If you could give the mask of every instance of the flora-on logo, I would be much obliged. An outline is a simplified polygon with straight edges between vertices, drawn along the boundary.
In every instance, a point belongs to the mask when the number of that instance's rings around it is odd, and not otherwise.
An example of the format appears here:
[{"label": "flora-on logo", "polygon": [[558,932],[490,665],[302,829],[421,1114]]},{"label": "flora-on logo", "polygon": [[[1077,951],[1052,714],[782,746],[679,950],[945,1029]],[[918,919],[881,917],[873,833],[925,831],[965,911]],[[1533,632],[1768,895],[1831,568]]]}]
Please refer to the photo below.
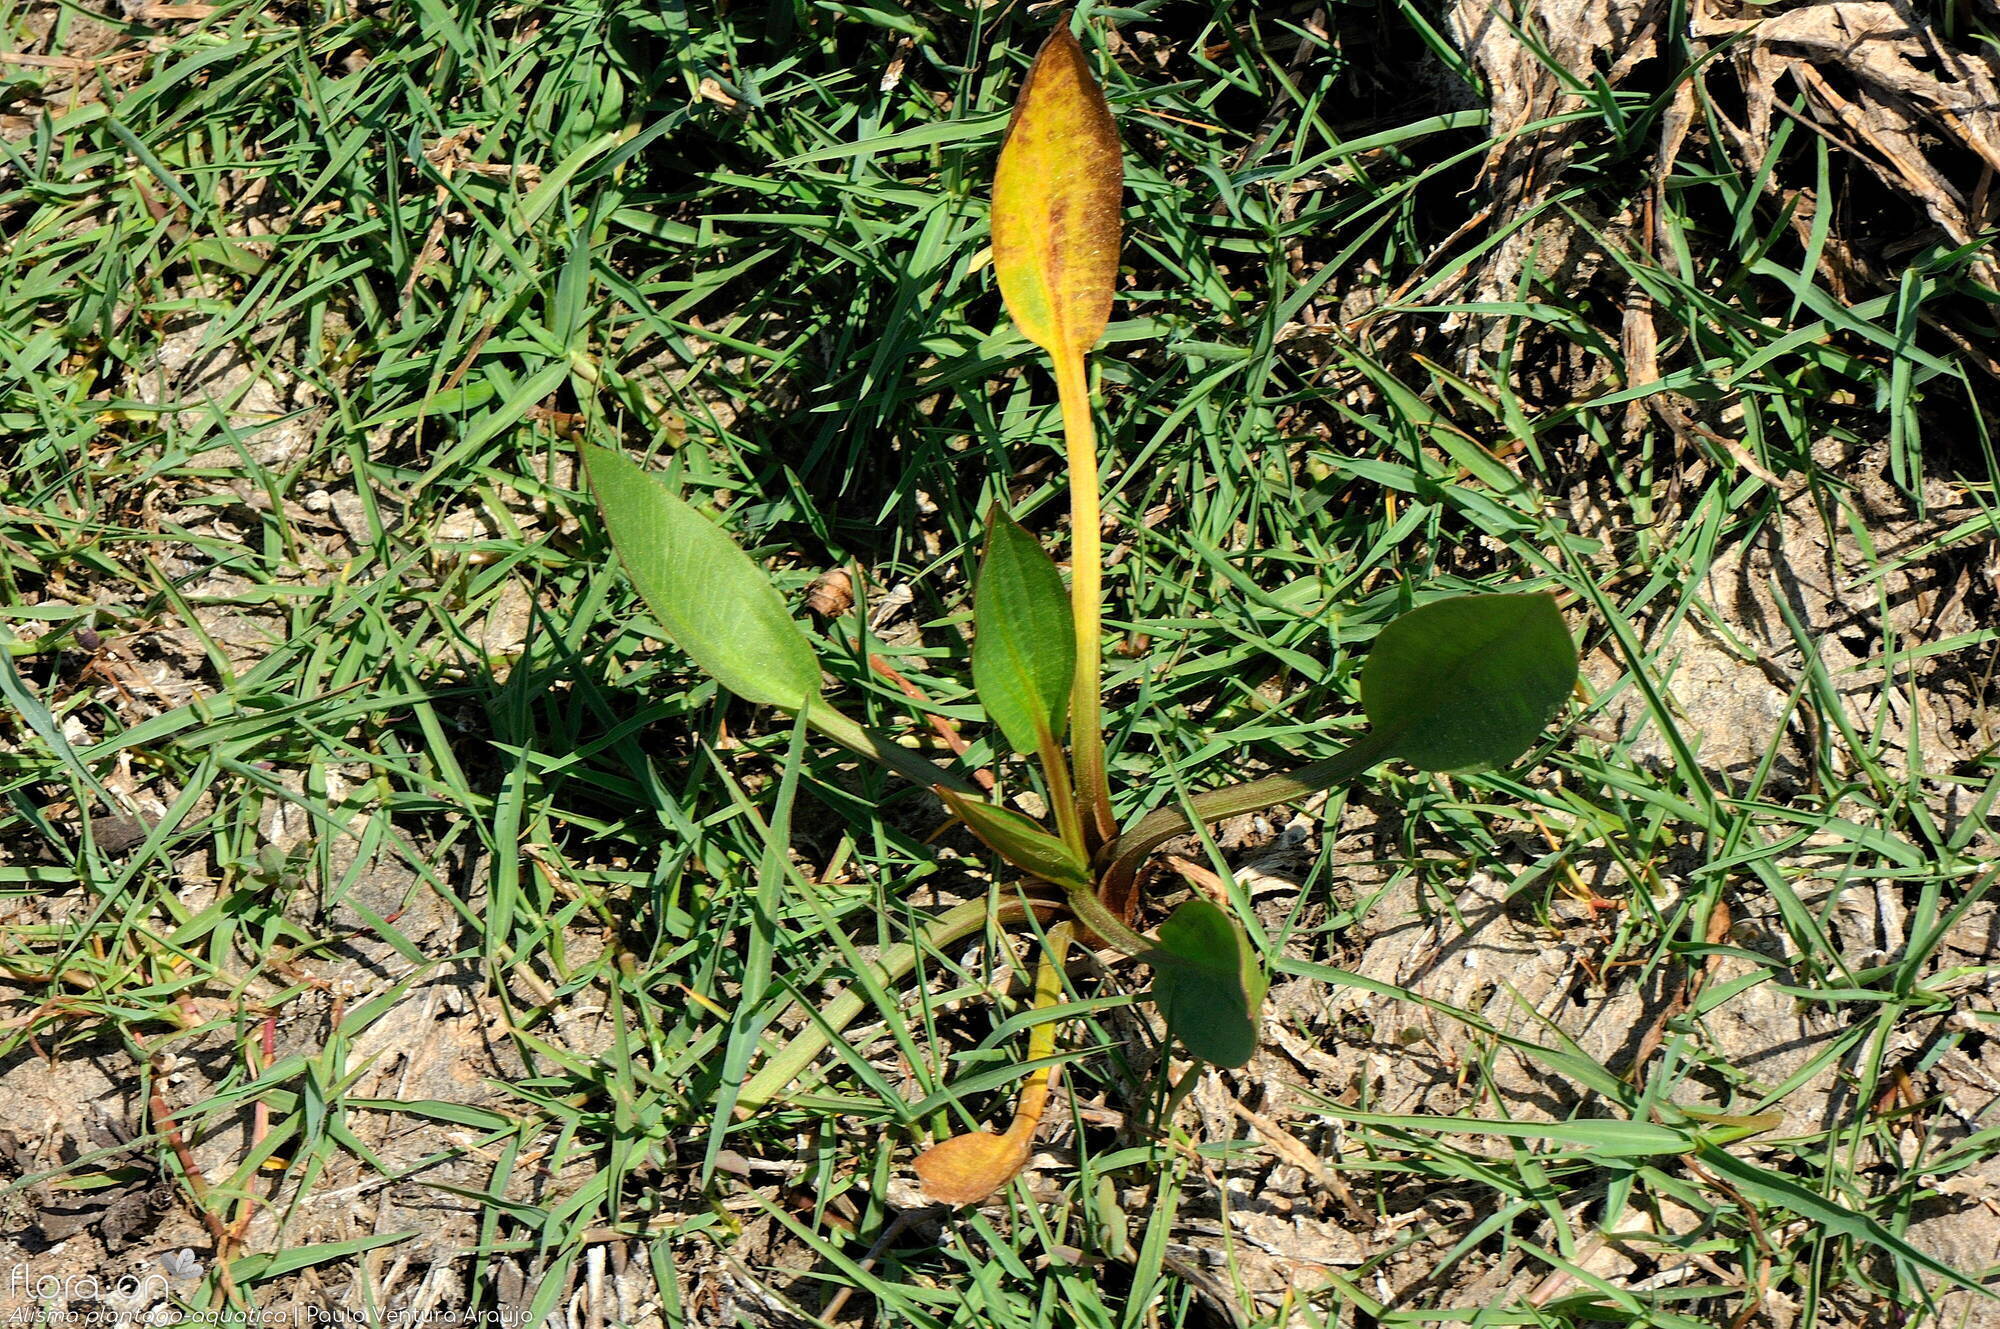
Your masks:
[{"label": "flora-on logo", "polygon": [[191,1281],[200,1279],[204,1273],[204,1267],[191,1249],[184,1248],[178,1251],[162,1254],[159,1258],[160,1267],[167,1276],[176,1281]]},{"label": "flora-on logo", "polygon": [[106,1298],[137,1299],[146,1304],[174,1294],[173,1284],[183,1284],[203,1278],[206,1267],[190,1248],[158,1255],[156,1264],[140,1261],[138,1266],[114,1277],[71,1273],[36,1273],[24,1264],[13,1264],[6,1273],[5,1290],[10,1296],[63,1305],[95,1302]]}]

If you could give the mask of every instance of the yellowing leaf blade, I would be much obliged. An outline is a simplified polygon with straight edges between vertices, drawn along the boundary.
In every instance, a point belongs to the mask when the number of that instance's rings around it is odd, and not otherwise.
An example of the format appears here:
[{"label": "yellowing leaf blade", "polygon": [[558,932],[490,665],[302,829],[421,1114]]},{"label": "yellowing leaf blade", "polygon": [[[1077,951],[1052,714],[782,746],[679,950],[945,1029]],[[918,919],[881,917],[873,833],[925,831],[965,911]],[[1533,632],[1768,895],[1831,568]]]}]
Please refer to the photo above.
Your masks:
[{"label": "yellowing leaf blade", "polygon": [[[935,1202],[953,1205],[980,1204],[1019,1174],[1031,1156],[1033,1140],[1045,1113],[1055,1068],[1046,1064],[1033,1072],[1024,1086],[1013,1122],[1004,1134],[976,1131],[950,1138],[920,1155],[913,1163],[927,1197]],[[1061,999],[1061,967],[1072,939],[1072,925],[1066,922],[1052,928],[1036,974],[1035,1010],[1049,1010]],[[1056,1025],[1049,1022],[1036,1025],[1030,1035],[1028,1059],[1039,1062],[1055,1051]]]},{"label": "yellowing leaf blade", "polygon": [[1109,108],[1080,47],[1065,25],[1059,25],[1042,46],[1023,86],[996,167],[991,221],[994,267],[1008,310],[1022,332],[1059,361],[1089,352],[1106,328],[1115,285],[1120,238],[1123,154]]}]

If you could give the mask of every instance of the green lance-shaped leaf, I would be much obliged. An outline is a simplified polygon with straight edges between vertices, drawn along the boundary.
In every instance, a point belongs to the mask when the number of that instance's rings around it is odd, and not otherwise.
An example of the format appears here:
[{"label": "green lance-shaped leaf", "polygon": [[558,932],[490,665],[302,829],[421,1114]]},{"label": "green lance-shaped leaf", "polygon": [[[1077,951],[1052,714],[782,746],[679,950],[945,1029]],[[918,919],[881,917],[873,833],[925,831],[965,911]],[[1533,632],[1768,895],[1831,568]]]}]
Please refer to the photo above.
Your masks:
[{"label": "green lance-shaped leaf", "polygon": [[1068,598],[1054,562],[1035,538],[995,505],[989,513],[986,545],[976,584],[972,673],[976,692],[987,713],[1016,752],[1046,752],[1060,736],[1066,720],[1076,656],[1076,639]]},{"label": "green lance-shaped leaf", "polygon": [[1153,996],[1171,1032],[1195,1055],[1216,1065],[1235,1067],[1245,1064],[1255,1050],[1260,1008],[1268,984],[1248,937],[1225,910],[1209,900],[1197,898],[1182,904],[1159,929],[1157,947],[1143,957],[1155,967]]},{"label": "green lance-shaped leaf", "polygon": [[1085,864],[1063,840],[1046,832],[1033,820],[1011,810],[970,797],[941,786],[935,791],[968,828],[1006,861],[1037,878],[1073,891],[1089,891],[1092,882]]},{"label": "green lance-shaped leaf", "polygon": [[1696,1157],[1710,1170],[1753,1199],[1789,1209],[1823,1231],[1848,1237],[1862,1250],[1885,1253],[1990,1300],[2000,1293],[1898,1236],[1873,1215],[1852,1209],[1824,1196],[1797,1179],[1740,1158],[1710,1143],[1697,1148]]},{"label": "green lance-shaped leaf", "polygon": [[1545,594],[1492,594],[1451,598],[1422,606],[1396,619],[1379,634],[1361,674],[1362,703],[1373,730],[1385,737],[1394,755],[1425,771],[1448,771],[1507,765],[1530,747],[1575,685],[1578,671],[1577,653],[1553,598]]},{"label": "green lance-shaped leaf", "polygon": [[800,711],[821,692],[821,676],[815,653],[766,574],[713,522],[670,492],[660,478],[615,451],[586,443],[582,448],[588,480],[600,507],[613,546],[649,610],[676,646],[726,688],[747,701]]}]

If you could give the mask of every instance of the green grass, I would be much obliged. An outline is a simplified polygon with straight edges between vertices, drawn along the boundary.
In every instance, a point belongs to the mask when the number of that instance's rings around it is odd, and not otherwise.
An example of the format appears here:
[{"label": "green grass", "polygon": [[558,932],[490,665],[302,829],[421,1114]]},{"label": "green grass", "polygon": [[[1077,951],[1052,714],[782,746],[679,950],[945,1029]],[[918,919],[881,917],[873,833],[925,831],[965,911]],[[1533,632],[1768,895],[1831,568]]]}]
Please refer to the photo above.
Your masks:
[{"label": "green grass", "polygon": [[[206,18],[137,21],[79,6],[0,5],[12,50],[143,56],[84,69],[8,64],[0,301],[0,890],[6,893],[4,1067],[98,1059],[165,1098],[175,1131],[135,1093],[139,1154],[68,1153],[26,1179],[123,1186],[138,1156],[225,1229],[248,1211],[277,1215],[193,1301],[298,1297],[302,1267],[365,1304],[399,1252],[452,1263],[465,1307],[564,1307],[605,1249],[647,1276],[645,1324],[708,1324],[725,1277],[747,1322],[856,1288],[842,1313],[885,1325],[1209,1325],[1231,1299],[1249,1324],[1274,1320],[1184,1248],[1218,1211],[1217,1179],[1273,1166],[1248,1127],[1169,1113],[1173,1081],[1121,978],[1077,971],[1064,1158],[997,1218],[965,1213],[922,1233],[886,1198],[917,1143],[1001,1111],[1025,1020],[982,997],[1008,962],[993,950],[927,956],[922,990],[877,993],[882,1037],[828,1054],[784,1106],[734,1124],[715,1110],[797,995],[817,1002],[938,902],[1006,888],[921,797],[728,700],[658,640],[573,484],[573,432],[650,457],[714,507],[796,599],[824,568],[860,565],[872,606],[908,588],[894,621],[813,620],[844,707],[898,733],[925,726],[865,657],[881,653],[997,762],[969,692],[966,589],[985,507],[998,498],[1053,543],[1062,506],[1053,387],[1002,315],[985,260],[985,183],[1013,90],[1048,16],[954,4],[255,7],[227,0]],[[1596,665],[1581,698],[1518,769],[1449,782],[1391,769],[1321,811],[1390,816],[1369,852],[1330,834],[1257,938],[1278,973],[1346,989],[1375,904],[1405,886],[1446,921],[1470,871],[1487,872],[1624,984],[1666,992],[1720,957],[1750,965],[1740,990],[1698,989],[1634,1081],[1542,1031],[1471,1030],[1465,1118],[1504,1121],[1495,1063],[1526,1055],[1593,1130],[1524,1125],[1504,1145],[1309,1083],[1292,1120],[1344,1121],[1338,1171],[1372,1217],[1407,1216],[1412,1185],[1464,1196],[1474,1216],[1385,1224],[1365,1263],[1297,1293],[1302,1323],[1717,1323],[1784,1299],[1817,1324],[1925,1315],[1930,1296],[1901,1235],[1943,1182],[2000,1154],[1990,1109],[1959,1120],[1932,1094],[1889,1114],[1883,1092],[1983,1043],[1992,959],[1942,949],[1990,884],[1991,743],[1903,755],[1888,719],[1931,674],[1985,670],[1993,628],[1935,638],[1891,625],[1892,576],[1962,569],[1993,539],[1989,385],[1932,326],[1990,338],[1994,295],[1942,244],[1901,257],[1895,286],[1841,301],[1753,173],[1696,137],[1669,178],[1660,258],[1603,222],[1643,197],[1675,69],[1592,99],[1547,216],[1607,236],[1597,278],[1532,282],[1512,301],[1467,311],[1453,281],[1499,233],[1440,244],[1480,207],[1478,99],[1416,69],[1429,25],[1415,6],[1331,6],[1332,37],[1292,63],[1299,25],[1276,11],[1234,28],[1227,5],[1084,6],[1131,43],[1105,74],[1128,147],[1128,282],[1099,360],[1112,549],[1109,742],[1122,817],[1340,744],[1369,640],[1419,594],[1525,585],[1557,589]],[[1804,666],[1848,621],[1746,622],[1703,589],[1716,560],[1797,520],[1862,549],[1867,667]],[[1807,750],[1723,772],[1706,761],[1662,642],[1681,623],[1774,664]],[[368,1034],[405,996],[463,971],[498,1050],[456,1103],[369,1090]],[[1667,1265],[1677,1240],[1702,1263],[1657,1289],[1580,1275],[1547,1301],[1459,1302],[1460,1277],[1503,1258],[1549,1274],[1579,1268],[1612,1216],[1670,1200],[1711,1214],[1694,1237],[1634,1239]],[[1761,984],[1777,984],[1831,1033],[1789,1083],[1731,1064],[1703,1017]],[[310,1201],[336,1177],[415,1186],[474,1215],[440,1252],[399,1228],[333,1241]],[[1837,1064],[1837,1109],[1807,1131],[1695,1155],[1652,1114],[1677,1100],[1762,1112]],[[1863,173],[1794,125],[1768,169],[1871,206]],[[1885,482],[1949,517],[1883,544],[1879,494],[1828,457],[1877,443]],[[1627,285],[1652,296],[1662,379],[1628,383],[1616,330]],[[1903,912],[1901,947],[1868,955],[1836,926],[1839,902],[1881,888]],[[1630,906],[1586,927],[1560,909],[1572,866]],[[1495,319],[1501,352],[1467,364],[1439,331],[1453,314]],[[1405,1250],[1437,1270],[1385,1311],[1377,1280]],[[1711,434],[1622,422],[1676,392]],[[142,840],[107,844],[107,813],[162,803]],[[1720,905],[1764,930],[1755,950],[1709,930]],[[212,355],[249,371],[219,380],[174,368]],[[409,1132],[431,1152],[390,1161],[381,1140]],[[1560,369],[1571,347],[1602,371],[1585,381]]]}]

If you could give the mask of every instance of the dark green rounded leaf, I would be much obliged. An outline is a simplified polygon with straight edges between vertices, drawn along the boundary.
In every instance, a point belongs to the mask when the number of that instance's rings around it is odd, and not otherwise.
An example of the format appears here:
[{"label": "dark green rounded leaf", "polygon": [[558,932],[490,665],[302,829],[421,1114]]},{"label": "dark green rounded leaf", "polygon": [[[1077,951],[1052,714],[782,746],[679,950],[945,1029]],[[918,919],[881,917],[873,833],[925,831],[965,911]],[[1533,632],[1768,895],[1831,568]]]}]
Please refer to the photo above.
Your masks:
[{"label": "dark green rounded leaf", "polygon": [[602,511],[611,542],[648,609],[676,646],[727,689],[748,701],[798,711],[820,692],[821,676],[815,653],[765,573],[714,523],[670,492],[660,478],[615,451],[587,444],[582,447],[589,483]]},{"label": "dark green rounded leaf", "polygon": [[1209,900],[1196,898],[1181,905],[1159,929],[1157,948],[1143,957],[1156,968],[1153,995],[1170,1030],[1194,1055],[1217,1065],[1235,1067],[1246,1064],[1256,1047],[1260,1008],[1268,984],[1247,936],[1227,912]]},{"label": "dark green rounded leaf", "polygon": [[1452,598],[1424,605],[1396,619],[1379,635],[1361,674],[1362,705],[1373,728],[1388,737],[1395,755],[1428,772],[1508,765],[1531,746],[1574,686],[1578,673],[1577,653],[1552,596],[1545,594],[1493,594]]},{"label": "dark green rounded leaf", "polygon": [[1069,602],[1055,564],[1039,542],[995,505],[989,514],[987,540],[976,584],[972,676],[982,706],[1015,752],[1035,753],[1060,736],[1066,719],[1077,647]]}]

